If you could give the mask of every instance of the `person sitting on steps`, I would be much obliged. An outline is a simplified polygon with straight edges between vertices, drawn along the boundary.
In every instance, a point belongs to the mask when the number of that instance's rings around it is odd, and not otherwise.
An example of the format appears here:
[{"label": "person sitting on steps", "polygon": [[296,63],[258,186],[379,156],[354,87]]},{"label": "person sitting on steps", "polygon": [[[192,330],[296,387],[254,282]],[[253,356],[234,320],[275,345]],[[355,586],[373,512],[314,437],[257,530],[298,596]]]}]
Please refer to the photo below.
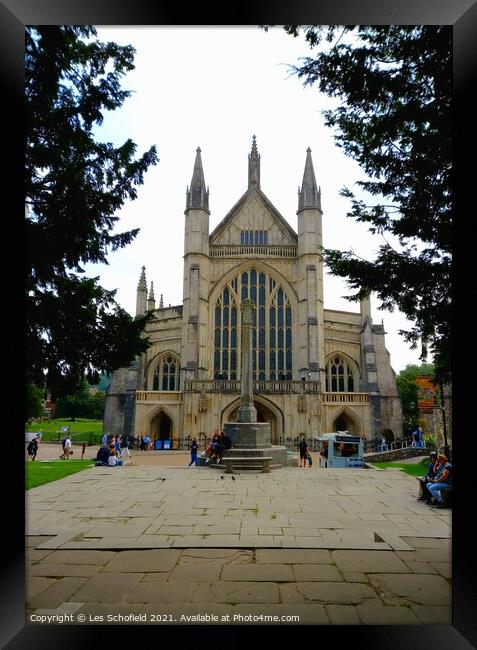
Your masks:
[{"label": "person sitting on steps", "polygon": [[428,470],[426,476],[419,479],[420,485],[420,493],[416,500],[420,501],[427,501],[431,499],[431,495],[427,489],[427,485],[436,475],[437,465],[438,467],[437,458],[437,452],[433,451],[430,455],[430,462],[428,466]]},{"label": "person sitting on steps", "polygon": [[439,454],[437,458],[438,464],[435,478],[431,479],[427,484],[427,488],[431,496],[430,505],[440,508],[443,507],[443,501],[441,491],[444,488],[451,486],[452,470],[452,466],[448,461],[447,457],[443,454]]}]

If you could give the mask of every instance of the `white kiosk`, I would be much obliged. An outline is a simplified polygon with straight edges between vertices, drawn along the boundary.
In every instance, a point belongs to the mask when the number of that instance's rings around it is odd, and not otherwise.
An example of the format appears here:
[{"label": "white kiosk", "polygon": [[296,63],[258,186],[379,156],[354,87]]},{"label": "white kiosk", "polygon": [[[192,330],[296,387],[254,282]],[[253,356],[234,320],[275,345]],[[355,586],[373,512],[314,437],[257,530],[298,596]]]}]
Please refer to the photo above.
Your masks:
[{"label": "white kiosk", "polygon": [[321,443],[320,458],[320,468],[365,468],[363,449],[363,441],[360,437],[351,435],[346,432],[326,433],[322,434],[319,438]]}]

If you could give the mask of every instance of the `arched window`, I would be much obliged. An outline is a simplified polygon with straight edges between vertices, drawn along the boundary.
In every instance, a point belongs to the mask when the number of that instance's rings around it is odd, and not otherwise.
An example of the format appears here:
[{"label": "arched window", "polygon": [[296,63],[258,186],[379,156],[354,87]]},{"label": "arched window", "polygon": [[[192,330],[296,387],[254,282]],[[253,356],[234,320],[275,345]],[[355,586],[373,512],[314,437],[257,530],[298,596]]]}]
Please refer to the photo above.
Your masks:
[{"label": "arched window", "polygon": [[175,391],[179,390],[180,381],[179,366],[179,362],[177,358],[169,354],[162,357],[159,361],[154,370],[152,377],[152,391]]},{"label": "arched window", "polygon": [[328,361],[326,368],[326,392],[355,392],[355,387],[356,383],[355,379],[354,370],[351,364],[345,358],[340,355],[333,355]]},{"label": "arched window", "polygon": [[253,267],[236,276],[229,284],[224,287],[215,305],[214,338],[214,379],[239,379],[240,333],[241,322],[240,303],[249,298],[254,306],[253,313],[252,347],[253,351],[253,379],[264,380],[292,379],[292,330],[293,318],[291,304],[284,290],[278,282],[266,273]]}]

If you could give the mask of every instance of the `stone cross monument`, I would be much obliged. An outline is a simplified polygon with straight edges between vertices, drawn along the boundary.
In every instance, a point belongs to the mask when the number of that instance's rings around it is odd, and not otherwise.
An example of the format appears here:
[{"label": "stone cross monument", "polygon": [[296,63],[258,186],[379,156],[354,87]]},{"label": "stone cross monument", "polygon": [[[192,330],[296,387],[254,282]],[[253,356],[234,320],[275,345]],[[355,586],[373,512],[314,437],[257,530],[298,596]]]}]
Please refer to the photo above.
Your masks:
[{"label": "stone cross monument", "polygon": [[269,422],[257,422],[257,412],[253,400],[253,358],[252,335],[253,325],[252,302],[247,298],[241,305],[241,354],[240,358],[241,368],[241,390],[240,405],[237,411],[237,418],[235,422],[224,423],[224,431],[232,442],[232,448],[224,452],[223,459],[233,459],[237,459],[227,468],[231,470],[233,465],[247,469],[254,469],[262,467],[262,471],[266,471],[264,463],[273,462],[267,467],[276,468],[286,465],[286,447],[271,444],[271,431]]},{"label": "stone cross monument", "polygon": [[242,304],[241,333],[241,399],[240,406],[237,413],[237,422],[246,423],[256,423],[257,419],[257,412],[253,402],[253,365],[252,332],[253,323],[252,312],[252,302],[247,298]]}]

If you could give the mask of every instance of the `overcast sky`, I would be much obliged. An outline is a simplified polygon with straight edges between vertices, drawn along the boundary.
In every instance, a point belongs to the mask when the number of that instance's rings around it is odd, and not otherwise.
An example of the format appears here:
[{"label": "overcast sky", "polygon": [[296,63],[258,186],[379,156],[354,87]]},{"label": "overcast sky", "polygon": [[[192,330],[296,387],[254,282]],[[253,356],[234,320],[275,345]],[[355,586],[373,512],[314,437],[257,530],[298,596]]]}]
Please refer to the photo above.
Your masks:
[{"label": "overcast sky", "polygon": [[[136,50],[134,70],[123,78],[122,88],[134,91],[121,108],[106,115],[103,125],[97,132],[98,139],[120,145],[129,137],[137,144],[138,155],[155,143],[160,161],[146,173],[144,185],[139,187],[137,200],[126,204],[121,211],[117,232],[140,227],[140,233],[131,245],[108,256],[109,265],[87,265],[87,275],[99,275],[104,287],[117,290],[117,300],[131,315],[135,312],[136,292],[141,266],[145,266],[148,285],[153,280],[157,306],[162,292],[165,306],[182,304],[184,216],[186,189],[191,180],[196,149],[200,145],[206,184],[210,187],[210,232],[219,223],[248,187],[248,156],[255,133],[261,159],[261,189],[293,228],[297,230],[297,190],[302,181],[307,146],[311,148],[317,183],[321,187],[323,218],[323,245],[329,248],[352,249],[363,258],[372,259],[382,240],[368,232],[365,226],[345,216],[351,203],[338,195],[344,185],[353,189],[356,181],[363,178],[362,170],[335,145],[332,130],[325,126],[321,111],[334,105],[314,87],[306,87],[288,68],[311,52],[303,37],[293,38],[277,27],[267,33],[255,27],[231,27],[194,28],[161,27],[98,27],[99,40],[133,45]],[[387,348],[391,355],[391,365],[397,373],[410,363],[419,363],[419,349],[413,351],[397,332],[410,326],[402,314],[378,310],[378,298],[372,298],[372,316],[375,323],[384,322]],[[324,290],[325,308],[359,312],[359,305],[343,299],[349,293],[345,281],[328,275],[325,268]]]}]

